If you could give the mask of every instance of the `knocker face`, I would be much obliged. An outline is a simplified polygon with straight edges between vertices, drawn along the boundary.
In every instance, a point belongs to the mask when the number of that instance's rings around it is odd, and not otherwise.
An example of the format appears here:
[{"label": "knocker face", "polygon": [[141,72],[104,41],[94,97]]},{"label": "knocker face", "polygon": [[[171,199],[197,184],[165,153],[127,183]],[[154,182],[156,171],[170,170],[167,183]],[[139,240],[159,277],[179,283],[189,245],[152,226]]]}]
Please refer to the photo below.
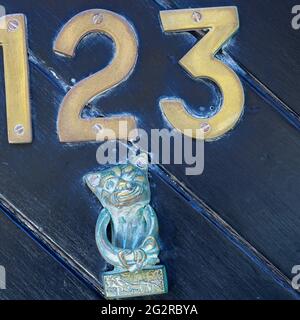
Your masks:
[{"label": "knocker face", "polygon": [[116,166],[98,173],[86,175],[86,180],[89,187],[97,196],[103,206],[113,213],[115,208],[121,209],[120,208],[136,206],[145,207],[150,201],[150,188],[147,175],[148,168],[147,155],[142,154],[130,160],[127,164]]}]

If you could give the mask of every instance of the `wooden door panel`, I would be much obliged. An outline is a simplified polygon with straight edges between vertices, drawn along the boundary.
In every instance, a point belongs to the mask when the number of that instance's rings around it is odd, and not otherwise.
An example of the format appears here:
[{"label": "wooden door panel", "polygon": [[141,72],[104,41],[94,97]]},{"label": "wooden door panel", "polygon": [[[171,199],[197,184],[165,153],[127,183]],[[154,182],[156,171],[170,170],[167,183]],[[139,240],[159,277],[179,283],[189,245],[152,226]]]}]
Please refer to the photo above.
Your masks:
[{"label": "wooden door panel", "polygon": [[13,299],[38,299],[42,300],[57,299],[66,299],[70,300],[77,299],[101,299],[100,295],[96,293],[93,289],[86,285],[74,275],[67,270],[50,255],[29,237],[24,231],[20,229],[10,220],[5,216],[2,210],[0,212],[0,241],[1,245],[0,256],[0,265],[5,267],[6,275],[6,289],[0,290],[0,300]]},{"label": "wooden door panel", "polygon": [[[297,172],[298,144],[298,133],[275,111],[245,84],[246,104],[245,114],[236,128],[226,137],[218,141],[206,144],[205,151],[205,168],[202,176],[186,177],[184,166],[170,166],[166,168],[200,198],[213,208],[242,236],[261,251],[290,278],[292,266],[299,260],[297,234],[298,223],[293,208],[299,205],[295,191],[300,181]],[[159,25],[159,7],[155,4],[149,8],[148,3],[142,1],[137,5],[130,1],[125,3],[114,2],[109,5],[103,2],[96,6],[118,11],[134,23],[139,37],[139,59],[132,75],[127,81],[102,98],[94,102],[95,109],[108,114],[123,111],[135,114],[139,120],[139,125],[144,129],[168,127],[158,106],[159,98],[165,96],[177,96],[184,99],[193,111],[199,111],[200,107],[216,106],[218,101],[215,89],[201,81],[193,81],[176,62],[198,41],[190,34],[164,35]],[[48,32],[49,38],[41,46],[35,37],[39,36],[37,20],[34,25],[32,45],[34,54],[44,61],[43,70],[47,70],[47,66],[62,71],[55,74],[67,84],[72,76],[79,80],[88,74],[83,70],[88,59],[88,71],[97,70],[108,62],[110,40],[99,37],[99,46],[87,59],[82,53],[84,45],[78,51],[78,57],[73,60],[58,58],[51,51],[51,41],[57,32],[57,26]],[[59,21],[67,21],[73,14],[75,9],[79,12],[93,6],[93,2],[84,4],[78,0],[70,11],[68,6],[59,9]],[[50,17],[55,17],[56,7],[45,4],[46,8],[34,14],[39,18],[44,11]],[[86,47],[95,42],[93,37],[84,41]],[[63,96],[57,97],[56,109]],[[140,15],[147,7],[147,16]],[[261,219],[269,222],[257,225]],[[260,173],[255,179],[252,172]],[[237,46],[238,40],[234,38],[233,43]],[[48,18],[48,27],[52,24]]]},{"label": "wooden door panel", "polygon": [[[5,126],[0,127],[2,151],[0,155],[0,177],[3,182],[0,191],[3,203],[9,204],[12,215],[18,217],[20,223],[29,223],[32,232],[51,250],[64,259],[69,267],[79,273],[101,292],[103,287],[98,282],[99,275],[107,266],[95,247],[94,230],[100,206],[83,184],[82,177],[88,172],[99,168],[96,162],[97,144],[63,144],[58,141],[56,123],[59,106],[74,77],[77,81],[107,65],[112,56],[112,44],[107,38],[99,36],[88,37],[80,44],[77,56],[73,59],[60,58],[52,52],[53,40],[65,22],[80,11],[92,8],[110,9],[123,15],[134,24],[139,38],[139,59],[133,73],[127,81],[93,103],[93,111],[106,114],[125,112],[134,114],[138,118],[140,127],[147,129],[168,127],[159,108],[159,97],[178,96],[186,100],[192,110],[205,112],[212,106],[216,107],[219,101],[218,92],[214,86],[192,80],[176,62],[198,41],[191,34],[165,35],[160,28],[158,15],[161,8],[153,1],[78,1],[65,1],[58,6],[48,1],[4,1],[9,13],[20,12],[27,14],[29,34],[32,107],[34,126],[34,141],[32,145],[14,146],[7,144]],[[205,299],[286,298],[299,298],[289,286],[287,278],[291,276],[291,267],[299,262],[297,232],[300,223],[295,209],[299,204],[296,191],[299,187],[300,177],[297,173],[299,151],[298,132],[268,104],[245,83],[246,105],[245,114],[234,131],[218,141],[205,144],[205,167],[203,175],[186,177],[183,166],[165,165],[160,169],[169,171],[178,181],[177,185],[157,167],[151,169],[151,180],[154,206],[159,216],[162,247],[162,263],[166,265],[170,284],[170,293],[162,298],[191,299],[201,298]],[[1,90],[1,120],[5,115],[4,91]],[[182,186],[191,200],[180,192]],[[235,231],[240,236],[234,237]]]},{"label": "wooden door panel", "polygon": [[[38,137],[32,146],[12,146],[2,141],[1,164],[2,202],[9,206],[13,216],[30,226],[32,232],[46,246],[64,260],[70,268],[79,273],[92,285],[96,285],[100,272],[106,268],[106,264],[99,254],[95,244],[94,231],[98,212],[101,208],[98,202],[90,193],[82,182],[82,176],[90,170],[99,169],[95,158],[96,144],[86,144],[79,146],[64,146],[58,142],[54,128],[57,110],[52,106],[60,92],[41,74],[31,69],[31,81],[40,86],[33,86],[33,99],[34,119],[39,123],[37,127]],[[167,268],[170,285],[170,293],[162,298],[188,299],[197,298],[243,299],[258,296],[262,298],[294,298],[294,294],[280,285],[275,273],[263,271],[261,265],[253,262],[253,257],[249,257],[226,238],[224,234],[205,219],[200,213],[192,208],[183,196],[161,180],[160,175],[153,168],[151,178],[153,205],[159,215],[162,250],[161,259]],[[5,128],[1,128],[1,136],[5,136]],[[97,289],[101,292],[101,283]]]},{"label": "wooden door panel", "polygon": [[[299,132],[295,129],[275,110],[274,101],[266,99],[268,103],[263,102],[253,91],[243,80],[246,96],[245,113],[239,125],[229,136],[217,142],[206,144],[205,153],[206,160],[204,172],[201,177],[185,177],[182,168],[170,171],[178,177],[189,189],[213,208],[232,226],[261,252],[262,252],[289,277],[293,266],[299,262],[297,234],[297,228],[293,227],[299,223],[296,212],[299,205],[297,194],[299,182],[298,168]],[[263,23],[264,14],[260,11],[260,6],[267,8],[268,1],[258,1],[261,5],[255,6],[251,1],[198,1],[173,0],[169,1],[156,1],[161,7],[166,9],[230,5],[237,5],[240,13],[241,27],[232,41],[227,45],[225,50],[235,59],[235,53],[245,49],[238,56],[238,61],[247,66],[249,56],[246,52],[251,44],[245,43],[250,39],[249,33],[251,29],[251,35],[261,34],[257,37],[267,37],[268,33],[252,31],[251,25],[257,25],[257,21]],[[252,56],[253,64],[246,68],[251,72],[259,69],[263,75],[273,77],[262,64],[268,64],[267,68],[276,66],[280,65],[275,62],[279,55],[270,52],[269,56],[274,59],[272,63],[263,55]],[[269,16],[276,15],[282,4],[269,11]],[[259,44],[251,43],[252,50],[260,50]],[[255,19],[249,19],[249,15],[254,17],[250,10],[256,11]],[[290,54],[295,54],[294,48],[289,46]],[[267,48],[268,42],[265,38],[263,49]],[[287,43],[294,43],[288,36]],[[291,61],[286,61],[282,66],[288,65]],[[172,61],[181,58],[172,56]],[[291,89],[296,91],[295,86],[290,85]],[[276,37],[273,29],[274,34],[271,40]],[[283,44],[282,48],[288,48]]]}]

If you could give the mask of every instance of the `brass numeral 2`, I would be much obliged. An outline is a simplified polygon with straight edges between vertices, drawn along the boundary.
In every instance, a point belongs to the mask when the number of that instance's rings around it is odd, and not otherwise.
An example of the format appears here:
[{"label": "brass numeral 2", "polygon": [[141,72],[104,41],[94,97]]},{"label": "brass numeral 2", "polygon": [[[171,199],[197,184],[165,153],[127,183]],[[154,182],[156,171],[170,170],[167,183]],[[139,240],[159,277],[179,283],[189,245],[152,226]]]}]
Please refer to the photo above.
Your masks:
[{"label": "brass numeral 2", "polygon": [[[126,79],[134,67],[137,59],[137,48],[138,50],[137,38],[133,29],[129,23],[122,17],[110,11],[93,9],[78,14],[67,23],[59,34],[54,44],[54,51],[70,57],[74,56],[75,47],[84,36],[92,32],[103,32],[112,38],[115,43],[115,55],[112,63],[102,70],[91,76],[81,81],[68,92],[61,105],[58,117],[58,131],[60,142],[71,142],[88,141],[103,140],[106,136],[110,139],[118,138],[121,139],[127,139],[129,133],[135,129],[136,125],[134,117],[116,117],[92,119],[81,119],[81,112],[84,106],[92,99],[117,85],[122,81]],[[119,121],[127,121],[127,129],[123,130],[119,130]],[[108,136],[111,131],[112,137]]]}]

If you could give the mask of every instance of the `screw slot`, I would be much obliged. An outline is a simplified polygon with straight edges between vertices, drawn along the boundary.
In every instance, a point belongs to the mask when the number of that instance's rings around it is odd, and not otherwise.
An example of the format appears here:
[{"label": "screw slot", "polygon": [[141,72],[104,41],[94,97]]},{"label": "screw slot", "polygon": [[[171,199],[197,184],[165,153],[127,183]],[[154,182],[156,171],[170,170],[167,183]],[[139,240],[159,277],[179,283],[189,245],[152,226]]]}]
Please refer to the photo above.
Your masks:
[{"label": "screw slot", "polygon": [[17,30],[19,27],[19,21],[17,20],[10,20],[9,22],[8,20],[7,28],[9,32],[13,32]]},{"label": "screw slot", "polygon": [[200,129],[205,133],[209,132],[211,129],[211,128],[210,124],[207,123],[203,123],[200,125]]},{"label": "screw slot", "polygon": [[14,131],[17,135],[22,136],[20,135],[24,135],[25,130],[23,125],[19,124],[17,124],[14,129]]},{"label": "screw slot", "polygon": [[194,13],[193,11],[192,17],[195,22],[200,22],[202,18],[202,16],[200,12],[195,11]]},{"label": "screw slot", "polygon": [[97,133],[100,133],[103,129],[103,128],[100,124],[96,124],[93,126],[93,130]]},{"label": "screw slot", "polygon": [[104,18],[103,15],[104,14],[99,13],[94,15],[92,21],[93,19],[93,24],[100,24],[102,23]]}]

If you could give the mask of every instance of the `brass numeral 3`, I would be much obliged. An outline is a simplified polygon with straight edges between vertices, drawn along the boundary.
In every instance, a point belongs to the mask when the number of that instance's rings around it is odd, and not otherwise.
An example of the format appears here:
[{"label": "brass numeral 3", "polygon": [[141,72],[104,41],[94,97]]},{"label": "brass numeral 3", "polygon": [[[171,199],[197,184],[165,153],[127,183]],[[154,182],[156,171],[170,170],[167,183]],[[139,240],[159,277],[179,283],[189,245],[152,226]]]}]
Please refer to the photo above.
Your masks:
[{"label": "brass numeral 3", "polygon": [[233,35],[238,30],[239,26],[238,12],[236,7],[222,7],[218,8],[192,9],[162,11],[160,14],[163,30],[167,32],[180,32],[204,29],[211,29],[179,62],[182,67],[191,75],[195,78],[206,78],[215,82],[220,89],[223,96],[223,103],[218,113],[210,118],[204,119],[194,116],[187,111],[184,104],[180,100],[172,99],[164,99],[160,101],[161,108],[167,119],[173,127],[184,133],[185,129],[190,129],[192,138],[197,138],[196,129],[203,128],[205,140],[211,140],[216,139],[232,129],[239,119],[243,111],[244,105],[244,91],[241,83],[237,75],[227,66],[214,57],[217,52]]}]

